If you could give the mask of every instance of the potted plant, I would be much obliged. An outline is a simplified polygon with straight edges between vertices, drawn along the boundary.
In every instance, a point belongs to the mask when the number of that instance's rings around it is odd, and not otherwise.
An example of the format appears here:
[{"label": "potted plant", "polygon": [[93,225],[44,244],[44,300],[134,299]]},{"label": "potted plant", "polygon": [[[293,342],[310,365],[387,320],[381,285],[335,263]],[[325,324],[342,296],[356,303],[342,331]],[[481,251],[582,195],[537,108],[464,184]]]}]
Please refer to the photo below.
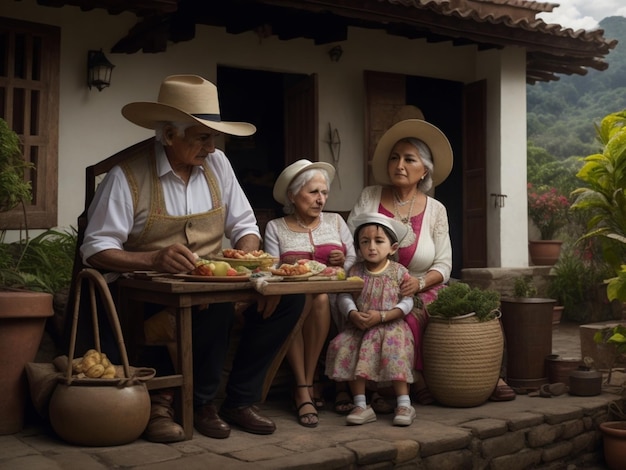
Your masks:
[{"label": "potted plant", "polygon": [[[626,398],[626,380],[620,386],[622,393],[622,399],[609,403],[609,410],[610,416],[614,417],[615,421],[607,421],[600,424],[600,429],[603,435],[603,442],[605,461],[610,469],[621,469],[626,461],[626,413],[624,410],[624,402]],[[619,360],[626,361],[626,325],[616,325],[614,326],[605,328],[597,332],[594,336],[594,340],[597,344],[602,345],[608,349],[611,353],[610,355],[611,361],[608,368],[607,384],[611,384],[613,368]]]},{"label": "potted plant", "polygon": [[424,376],[435,399],[443,405],[462,407],[480,406],[489,398],[499,378],[504,342],[502,331],[499,321],[499,295],[496,291],[471,288],[467,283],[457,282],[439,291],[437,299],[428,305],[429,321],[424,333],[423,343],[424,357]]},{"label": "potted plant", "polygon": [[609,300],[626,301],[626,240],[626,111],[606,115],[596,129],[598,141],[603,145],[602,153],[589,155],[584,159],[585,163],[576,176],[586,184],[573,192],[575,200],[571,210],[589,213],[587,231],[578,242],[593,238],[601,240],[604,260],[614,268],[616,274],[608,281],[607,294]]},{"label": "potted plant", "polygon": [[556,188],[548,186],[538,186],[528,183],[528,213],[533,223],[540,232],[540,240],[530,240],[529,249],[531,260],[535,265],[553,265],[558,259],[562,242],[554,238],[557,231],[567,224],[570,203],[566,196],[559,193]]},{"label": "potted plant", "polygon": [[530,275],[521,274],[513,279],[513,295],[501,297],[502,324],[507,344],[507,384],[522,389],[535,390],[548,381],[545,359],[552,354],[552,332],[553,308],[556,303],[555,299],[538,296],[538,291]]},{"label": "potted plant", "polygon": [[[52,294],[27,290],[8,272],[15,271],[15,261],[21,262],[28,240],[14,244],[0,243],[0,262],[3,274],[0,278],[0,358],[0,394],[3,398],[0,404],[0,434],[10,434],[20,431],[23,426],[26,391],[25,365],[34,360],[42,338],[47,318],[53,315]],[[24,223],[26,227],[26,218],[25,203],[31,199],[30,183],[24,179],[26,170],[33,167],[22,158],[19,139],[16,133],[10,129],[5,121],[0,118],[0,211],[12,210],[21,203],[24,213]],[[0,241],[4,240],[4,234]]]},{"label": "potted plant", "polygon": [[[585,163],[577,174],[578,178],[586,184],[574,191],[575,200],[571,209],[589,214],[586,233],[580,238],[579,242],[590,239],[598,239],[602,244],[603,259],[613,267],[615,274],[607,283],[607,298],[612,301],[626,302],[626,231],[626,111],[606,115],[596,129],[598,141],[602,144],[602,153],[592,154],[584,159]],[[618,421],[610,421],[600,424],[603,440],[605,460],[610,469],[622,468],[626,458],[626,415],[621,411]],[[599,340],[603,344],[613,344],[616,349],[623,348],[621,329],[603,333]]]}]

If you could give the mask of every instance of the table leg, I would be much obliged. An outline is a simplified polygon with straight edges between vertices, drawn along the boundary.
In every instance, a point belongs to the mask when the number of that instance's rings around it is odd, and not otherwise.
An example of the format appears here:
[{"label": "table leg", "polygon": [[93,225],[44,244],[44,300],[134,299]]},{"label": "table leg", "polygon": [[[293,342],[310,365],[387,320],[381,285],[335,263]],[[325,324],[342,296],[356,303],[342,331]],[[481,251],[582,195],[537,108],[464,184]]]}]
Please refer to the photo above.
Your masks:
[{"label": "table leg", "polygon": [[303,324],[310,312],[313,296],[312,294],[306,294],[306,301],[302,312],[297,322],[289,335],[279,350],[271,363],[266,375],[263,387],[262,396],[262,401],[264,402],[277,372],[295,336],[301,331]]},{"label": "table leg", "polygon": [[192,324],[191,314],[192,310],[191,307],[180,307],[177,312],[177,373],[182,374],[182,386],[180,390],[180,400],[176,400],[180,405],[178,409],[181,423],[185,433],[185,439],[190,440],[193,436],[193,366],[192,343],[192,334],[191,330]]}]

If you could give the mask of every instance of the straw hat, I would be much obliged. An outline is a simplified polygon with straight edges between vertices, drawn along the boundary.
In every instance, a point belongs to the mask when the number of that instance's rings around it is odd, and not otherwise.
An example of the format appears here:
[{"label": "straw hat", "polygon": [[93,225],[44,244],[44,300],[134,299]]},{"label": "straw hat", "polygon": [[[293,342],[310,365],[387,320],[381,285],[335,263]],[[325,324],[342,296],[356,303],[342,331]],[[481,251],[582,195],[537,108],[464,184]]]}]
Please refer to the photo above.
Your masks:
[{"label": "straw hat", "polygon": [[372,223],[384,226],[393,232],[400,243],[405,238],[409,231],[409,227],[397,220],[388,217],[382,214],[373,212],[371,213],[362,213],[355,216],[351,223],[352,223],[355,228],[355,233],[358,231],[359,227],[365,224],[372,224]]},{"label": "straw hat", "polygon": [[125,105],[122,110],[123,116],[133,123],[145,128],[154,129],[159,122],[186,122],[199,124],[222,133],[239,136],[249,136],[256,132],[256,126],[245,122],[229,122],[221,120],[217,88],[214,84],[197,75],[173,75],[166,78],[161,85],[157,102],[135,102]]},{"label": "straw hat", "polygon": [[402,138],[411,137],[421,140],[429,147],[433,160],[434,170],[432,176],[434,186],[439,185],[446,179],[452,170],[453,162],[453,155],[451,146],[447,138],[440,129],[421,119],[408,119],[392,125],[380,139],[376,147],[372,161],[372,173],[379,184],[387,185],[391,184],[388,173],[387,165],[389,156],[394,145]]},{"label": "straw hat", "polygon": [[287,191],[289,186],[296,176],[307,170],[314,169],[321,169],[327,171],[331,184],[335,174],[335,168],[330,164],[322,162],[312,162],[306,159],[301,159],[291,164],[284,169],[276,180],[273,190],[273,196],[276,201],[284,205],[287,203]]}]

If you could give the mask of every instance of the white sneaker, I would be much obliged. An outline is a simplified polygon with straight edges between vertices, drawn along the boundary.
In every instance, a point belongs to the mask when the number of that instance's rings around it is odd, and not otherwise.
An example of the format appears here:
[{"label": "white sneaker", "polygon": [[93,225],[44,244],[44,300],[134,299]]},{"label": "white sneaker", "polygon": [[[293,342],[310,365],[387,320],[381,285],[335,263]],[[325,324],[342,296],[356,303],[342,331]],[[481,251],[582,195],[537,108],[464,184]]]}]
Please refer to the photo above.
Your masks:
[{"label": "white sneaker", "polygon": [[393,421],[393,426],[410,426],[413,422],[416,417],[416,413],[413,406],[406,407],[402,406],[395,409],[395,415]]},{"label": "white sneaker", "polygon": [[370,406],[366,406],[366,408],[364,409],[360,407],[355,407],[350,414],[346,417],[346,421],[348,425],[360,425],[376,421],[376,415],[374,411]]}]

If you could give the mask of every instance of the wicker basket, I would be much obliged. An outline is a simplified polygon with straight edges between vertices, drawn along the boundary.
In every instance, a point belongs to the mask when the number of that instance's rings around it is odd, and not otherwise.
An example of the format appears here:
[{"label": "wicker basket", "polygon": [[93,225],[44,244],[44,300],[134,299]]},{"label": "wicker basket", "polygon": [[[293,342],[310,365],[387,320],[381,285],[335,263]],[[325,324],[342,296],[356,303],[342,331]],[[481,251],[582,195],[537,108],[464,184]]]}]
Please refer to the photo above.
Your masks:
[{"label": "wicker basket", "polygon": [[472,315],[449,319],[430,318],[423,337],[424,377],[434,398],[442,405],[457,407],[471,407],[480,405],[487,401],[498,381],[502,360],[504,341],[499,319],[480,322]]}]

